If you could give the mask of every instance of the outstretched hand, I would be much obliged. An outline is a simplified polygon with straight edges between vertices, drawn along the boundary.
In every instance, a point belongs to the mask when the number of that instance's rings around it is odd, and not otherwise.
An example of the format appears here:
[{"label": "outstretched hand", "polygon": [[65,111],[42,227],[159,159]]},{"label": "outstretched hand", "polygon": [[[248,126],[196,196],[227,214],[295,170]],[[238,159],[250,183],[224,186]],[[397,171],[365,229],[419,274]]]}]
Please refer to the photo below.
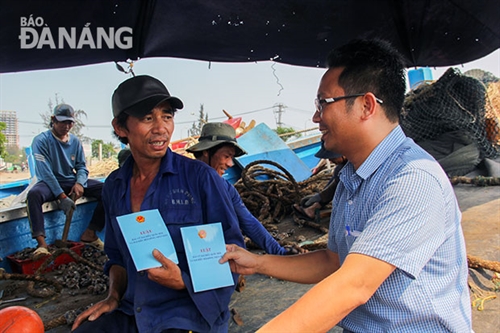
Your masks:
[{"label": "outstretched hand", "polygon": [[234,244],[226,245],[226,251],[227,251],[219,261],[221,263],[229,262],[230,267],[232,272],[245,275],[248,275],[257,273],[258,265],[259,264],[258,259],[260,256],[252,253]]},{"label": "outstretched hand", "polygon": [[173,289],[180,290],[185,288],[185,284],[182,278],[181,270],[180,270],[179,266],[169,259],[164,256],[159,250],[155,249],[154,248],[153,253],[154,258],[161,263],[161,266],[157,268],[153,268],[148,270],[148,278],[153,281],[164,286],[168,287]]},{"label": "outstretched hand", "polygon": [[91,321],[95,320],[105,313],[110,312],[117,308],[119,304],[119,300],[109,296],[107,298],[95,304],[88,309],[84,311],[77,317],[72,326],[72,331],[82,324],[86,320]]}]

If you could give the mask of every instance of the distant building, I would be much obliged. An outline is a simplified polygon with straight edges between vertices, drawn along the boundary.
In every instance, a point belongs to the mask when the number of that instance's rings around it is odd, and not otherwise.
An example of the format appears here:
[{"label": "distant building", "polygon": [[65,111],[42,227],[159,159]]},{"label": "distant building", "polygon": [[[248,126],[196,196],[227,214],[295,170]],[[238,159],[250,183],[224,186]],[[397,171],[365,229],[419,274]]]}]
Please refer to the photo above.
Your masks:
[{"label": "distant building", "polygon": [[19,140],[18,125],[18,121],[16,111],[0,111],[0,122],[4,122],[6,124],[6,128],[3,132],[6,138],[6,146],[14,147],[19,148]]}]

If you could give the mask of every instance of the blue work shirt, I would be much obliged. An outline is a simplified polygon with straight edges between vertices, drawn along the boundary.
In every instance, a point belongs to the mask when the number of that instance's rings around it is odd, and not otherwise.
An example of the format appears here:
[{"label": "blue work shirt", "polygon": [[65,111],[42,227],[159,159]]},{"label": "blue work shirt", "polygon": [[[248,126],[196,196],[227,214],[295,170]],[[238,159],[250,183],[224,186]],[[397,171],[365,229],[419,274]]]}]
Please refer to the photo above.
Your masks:
[{"label": "blue work shirt", "polygon": [[468,272],[465,243],[461,225],[461,213],[451,183],[439,164],[431,156],[404,134],[398,125],[373,151],[356,171],[349,161],[340,173],[340,182],[335,193],[331,217],[328,248],[338,254],[342,264],[349,253],[357,253],[379,259],[396,267],[392,274],[384,281],[367,303],[356,308],[341,321],[340,325],[351,332],[471,332],[471,306],[467,280]]},{"label": "blue work shirt", "polygon": [[[105,183],[103,191],[103,199],[106,215],[105,251],[109,258],[104,270],[107,274],[112,265],[118,265],[126,268],[128,281],[126,289],[118,309],[129,315],[134,315],[140,332],[157,332],[171,328],[190,330],[200,332],[219,332],[227,330],[227,323],[230,316],[228,306],[235,286],[194,293],[180,230],[183,227],[218,222],[222,223],[226,243],[232,243],[245,247],[233,205],[224,180],[207,164],[176,154],[169,149],[161,163],[160,170],[148,189],[141,206],[141,210],[158,209],[169,230],[176,249],[183,280],[186,286],[184,290],[170,289],[148,279],[147,272],[137,272],[132,259],[118,225],[116,217],[131,213],[130,190],[130,182],[134,162],[133,158],[129,158],[122,167],[110,174]],[[238,274],[233,274],[235,285],[238,280]]]},{"label": "blue work shirt", "polygon": [[50,129],[35,136],[32,142],[32,152],[34,156],[35,164],[35,172],[38,182],[45,182],[55,197],[64,192],[59,183],[64,182],[76,182],[80,184],[85,188],[87,185],[88,176],[89,172],[86,166],[86,162],[83,147],[79,139],[74,135],[69,133],[68,141],[64,142],[55,137]]}]

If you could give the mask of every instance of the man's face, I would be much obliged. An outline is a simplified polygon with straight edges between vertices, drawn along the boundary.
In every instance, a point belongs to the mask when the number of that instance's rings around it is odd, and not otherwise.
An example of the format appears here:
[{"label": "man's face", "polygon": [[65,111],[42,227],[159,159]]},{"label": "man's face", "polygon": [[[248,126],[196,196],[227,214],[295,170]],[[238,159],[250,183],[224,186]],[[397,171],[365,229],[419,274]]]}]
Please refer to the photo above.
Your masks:
[{"label": "man's face", "polygon": [[[344,154],[344,151],[353,143],[352,140],[356,140],[355,133],[356,128],[354,119],[355,115],[346,104],[346,100],[342,99],[332,103],[322,104],[322,110],[316,110],[312,119],[314,123],[319,124],[319,129],[323,134],[321,138],[324,142],[324,146],[328,150]],[[339,86],[338,81],[342,68],[334,68],[327,71],[322,78],[319,85],[317,99],[333,98],[346,95],[344,89]]]},{"label": "man's face", "polygon": [[[215,169],[220,176],[224,174],[226,170],[234,165],[233,159],[235,155],[235,150],[234,146],[230,145],[226,145],[217,150],[213,156],[209,159],[211,167]],[[204,150],[204,154],[208,156],[208,152]]]},{"label": "man's face", "polygon": [[54,117],[52,120],[52,129],[54,133],[57,137],[62,139],[63,138],[67,135],[74,125],[74,122],[69,120],[60,122]]},{"label": "man's face", "polygon": [[122,137],[127,137],[132,152],[136,161],[142,158],[149,159],[161,159],[166,153],[174,128],[174,112],[167,100],[154,108],[151,112],[140,118],[129,116],[127,120],[127,129],[120,127],[114,124],[115,132]]}]

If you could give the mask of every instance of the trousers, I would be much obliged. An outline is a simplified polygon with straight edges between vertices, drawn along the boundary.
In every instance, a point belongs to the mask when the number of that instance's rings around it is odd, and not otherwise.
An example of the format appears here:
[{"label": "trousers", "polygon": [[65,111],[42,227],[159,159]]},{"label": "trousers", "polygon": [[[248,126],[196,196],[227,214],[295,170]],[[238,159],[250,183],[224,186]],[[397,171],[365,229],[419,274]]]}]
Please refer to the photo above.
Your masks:
[{"label": "trousers", "polygon": [[[33,239],[34,238],[40,236],[45,236],[45,229],[42,205],[46,202],[54,201],[56,198],[46,184],[42,180],[33,186],[27,195],[27,210]],[[101,231],[104,227],[105,219],[104,210],[101,199],[102,188],[104,184],[98,180],[92,179],[88,179],[86,188],[84,188],[84,197],[95,198],[97,201],[97,205],[93,213],[92,219],[89,224],[88,229],[96,231]],[[76,182],[61,182],[60,186],[67,195]]]},{"label": "trousers", "polygon": [[[90,332],[95,333],[108,333],[112,332],[129,333],[139,333],[135,320],[135,317],[124,313],[120,311],[116,310],[105,314],[104,314],[94,321],[85,321],[76,329],[71,333],[86,333]],[[161,333],[196,333],[196,332],[180,329],[167,329],[160,332]]]}]

